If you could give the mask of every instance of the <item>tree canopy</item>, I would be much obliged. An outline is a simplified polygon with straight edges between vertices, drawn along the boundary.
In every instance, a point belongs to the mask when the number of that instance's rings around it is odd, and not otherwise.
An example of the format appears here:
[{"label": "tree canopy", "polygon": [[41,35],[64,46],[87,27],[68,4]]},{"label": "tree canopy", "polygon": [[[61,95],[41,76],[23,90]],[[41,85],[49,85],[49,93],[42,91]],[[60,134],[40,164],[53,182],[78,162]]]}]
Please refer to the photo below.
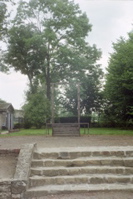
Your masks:
[{"label": "tree canopy", "polygon": [[113,114],[114,121],[124,123],[122,124],[128,123],[126,124],[133,123],[133,32],[130,32],[128,36],[130,37],[127,39],[121,38],[115,43],[113,43],[113,46],[114,52],[111,54],[108,68],[108,72],[106,80],[105,93],[109,104],[107,113],[112,116]]},{"label": "tree canopy", "polygon": [[3,60],[3,56],[4,56],[3,50],[2,48],[4,43],[6,43],[7,36],[8,34],[8,30],[10,22],[9,21],[10,13],[8,9],[8,5],[11,4],[13,4],[14,6],[14,4],[13,0],[0,0],[0,45],[1,43],[0,48],[0,71],[2,72],[6,72],[8,69],[5,64]]},{"label": "tree canopy", "polygon": [[82,13],[78,6],[73,1],[65,0],[64,1],[60,0],[31,0],[28,2],[24,1],[20,1],[17,11],[17,14],[13,22],[13,25],[9,33],[9,40],[8,51],[6,55],[6,60],[9,65],[17,70],[21,71],[22,73],[27,75],[30,81],[31,88],[36,77],[40,80],[40,83],[45,82],[46,86],[46,93],[49,100],[51,98],[50,87],[51,82],[59,82],[64,80],[68,81],[72,78],[78,79],[80,77],[91,70],[95,66],[96,62],[100,57],[101,53],[95,46],[89,46],[85,39],[88,34],[91,30],[91,25],[85,13]]},{"label": "tree canopy", "polygon": [[[92,110],[98,110],[100,103],[100,94],[101,84],[100,79],[102,78],[103,74],[99,64],[97,62],[101,55],[101,51],[94,45],[90,46],[86,41],[87,38],[92,27],[86,14],[81,11],[78,5],[71,0],[28,0],[20,0],[18,6],[16,15],[12,21],[8,34],[8,42],[7,51],[4,56],[4,61],[7,68],[13,68],[17,71],[19,71],[27,76],[29,80],[30,90],[32,97],[27,98],[26,106],[26,110],[30,116],[30,109],[32,109],[34,95],[36,96],[38,92],[35,87],[36,83],[38,88],[43,85],[46,95],[46,97],[50,102],[51,98],[51,83],[62,82],[68,83],[71,87],[66,90],[66,96],[67,100],[61,100],[60,103],[66,108],[68,112],[75,114],[77,110],[76,103],[77,105],[77,96],[75,90],[75,86],[78,82],[81,86],[81,113],[90,114]],[[69,102],[73,100],[73,104]]]},{"label": "tree canopy", "polygon": [[5,25],[5,21],[7,16],[7,7],[4,0],[1,0],[0,3],[0,40],[1,40],[3,35],[4,35],[6,29]]},{"label": "tree canopy", "polygon": [[3,100],[0,98],[0,103],[7,103],[7,102]]},{"label": "tree canopy", "polygon": [[80,111],[81,115],[91,115],[92,111],[97,112],[101,111],[100,110],[102,100],[102,96],[101,92],[102,84],[103,73],[101,69],[96,65],[93,69],[90,74],[81,74],[83,75],[78,78],[78,83],[75,78],[71,80],[67,86],[66,84],[64,91],[64,95],[61,96],[58,101],[58,104],[61,104],[64,108],[64,112],[68,113],[71,115],[77,116],[78,99],[77,94],[78,90],[77,89],[77,84],[79,84],[80,90]]}]

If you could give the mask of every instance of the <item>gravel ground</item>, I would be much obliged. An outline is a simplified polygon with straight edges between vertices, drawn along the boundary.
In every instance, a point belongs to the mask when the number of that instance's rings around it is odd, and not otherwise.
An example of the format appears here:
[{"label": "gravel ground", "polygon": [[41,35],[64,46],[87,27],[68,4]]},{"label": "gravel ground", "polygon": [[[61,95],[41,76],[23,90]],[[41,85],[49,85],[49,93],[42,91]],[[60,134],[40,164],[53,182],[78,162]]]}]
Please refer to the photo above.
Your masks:
[{"label": "gravel ground", "polygon": [[[52,148],[59,147],[75,147],[96,146],[133,146],[133,137],[131,136],[112,136],[106,135],[108,136],[102,135],[89,135],[91,136],[71,137],[59,137],[39,136],[26,136],[6,137],[0,137],[0,148],[3,149],[7,148],[8,149],[20,149],[22,144],[33,143],[37,143],[37,146],[43,148],[54,147]],[[29,198],[32,199],[132,199],[133,197],[133,192],[94,192],[92,193],[68,194],[62,195],[56,195],[46,196],[39,198]],[[4,162],[1,158],[0,161],[0,169],[1,177],[11,177],[14,171],[15,164],[16,160],[11,158],[8,159],[4,159]]]},{"label": "gravel ground", "polygon": [[17,161],[17,158],[13,156],[7,156],[5,157],[0,157],[0,180],[3,179],[8,179],[13,178],[13,176],[14,174]]},{"label": "gravel ground", "polygon": [[131,136],[116,136],[110,135],[112,136],[106,135],[108,136],[102,135],[88,135],[90,136],[72,137],[58,137],[40,136],[23,136],[5,137],[0,137],[0,147],[1,149],[5,148],[10,149],[15,149],[20,148],[22,144],[33,143],[37,143],[37,146],[43,148],[54,147],[75,147],[80,146],[78,147],[93,146],[133,146],[133,137]]}]

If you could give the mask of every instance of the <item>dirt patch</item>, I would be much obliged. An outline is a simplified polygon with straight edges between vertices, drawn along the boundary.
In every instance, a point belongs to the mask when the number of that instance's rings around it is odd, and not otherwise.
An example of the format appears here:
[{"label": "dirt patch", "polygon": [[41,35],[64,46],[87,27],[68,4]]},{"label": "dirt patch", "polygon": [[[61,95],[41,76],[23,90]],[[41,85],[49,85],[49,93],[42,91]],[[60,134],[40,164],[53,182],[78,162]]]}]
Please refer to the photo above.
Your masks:
[{"label": "dirt patch", "polygon": [[17,160],[17,158],[12,156],[7,156],[3,157],[0,157],[0,180],[5,179],[9,179],[13,178],[15,171]]},{"label": "dirt patch", "polygon": [[55,147],[76,147],[95,146],[132,146],[133,144],[133,137],[131,136],[120,136],[106,135],[108,136],[102,135],[89,135],[91,136],[72,137],[58,137],[40,136],[23,136],[5,137],[0,137],[0,147],[1,149],[5,148],[10,149],[20,148],[22,144],[37,143],[38,147],[44,148]]}]

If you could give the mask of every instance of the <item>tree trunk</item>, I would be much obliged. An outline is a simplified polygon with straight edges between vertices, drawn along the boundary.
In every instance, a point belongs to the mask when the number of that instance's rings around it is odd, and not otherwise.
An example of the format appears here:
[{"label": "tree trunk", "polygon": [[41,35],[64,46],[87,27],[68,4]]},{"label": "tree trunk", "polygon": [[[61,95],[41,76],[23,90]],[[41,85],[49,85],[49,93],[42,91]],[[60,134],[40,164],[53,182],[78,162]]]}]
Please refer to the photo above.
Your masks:
[{"label": "tree trunk", "polygon": [[46,84],[46,94],[48,99],[51,100],[51,83],[49,75],[47,73]]},{"label": "tree trunk", "polygon": [[51,100],[51,83],[50,70],[50,56],[48,53],[47,60],[47,65],[46,69],[47,67],[46,72],[46,94],[48,99]]},{"label": "tree trunk", "polygon": [[28,74],[28,77],[30,85],[30,89],[32,94],[34,93],[34,87],[32,82],[32,78],[30,74]]}]

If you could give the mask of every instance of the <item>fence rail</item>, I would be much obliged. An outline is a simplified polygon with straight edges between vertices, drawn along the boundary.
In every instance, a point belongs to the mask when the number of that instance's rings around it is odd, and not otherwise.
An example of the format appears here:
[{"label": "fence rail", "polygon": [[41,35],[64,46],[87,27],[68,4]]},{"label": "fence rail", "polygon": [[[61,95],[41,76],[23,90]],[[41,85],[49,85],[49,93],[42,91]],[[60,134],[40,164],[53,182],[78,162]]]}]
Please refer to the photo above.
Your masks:
[{"label": "fence rail", "polygon": [[52,127],[52,136],[56,136],[56,135],[60,136],[64,135],[65,136],[80,136],[80,128],[83,128],[84,130],[83,134],[84,133],[85,134],[89,134],[89,123],[46,123],[46,130],[48,135],[50,134],[49,131]]}]

